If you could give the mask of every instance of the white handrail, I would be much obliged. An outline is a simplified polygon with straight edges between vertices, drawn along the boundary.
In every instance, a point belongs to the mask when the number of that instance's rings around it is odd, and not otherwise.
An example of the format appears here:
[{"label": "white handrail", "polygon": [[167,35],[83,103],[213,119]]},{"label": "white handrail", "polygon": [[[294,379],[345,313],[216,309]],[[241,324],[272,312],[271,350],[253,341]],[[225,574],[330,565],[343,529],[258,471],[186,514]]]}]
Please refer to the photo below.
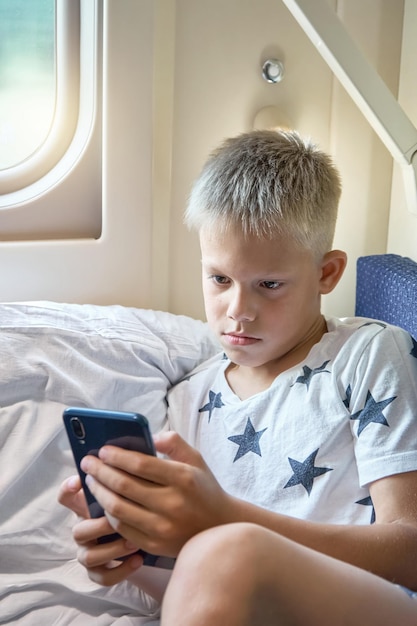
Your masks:
[{"label": "white handrail", "polygon": [[315,46],[335,75],[352,98],[394,158],[402,167],[407,202],[410,212],[417,214],[417,130],[403,110],[385,83],[361,52],[349,35],[340,19],[325,0],[283,0],[284,3]]}]

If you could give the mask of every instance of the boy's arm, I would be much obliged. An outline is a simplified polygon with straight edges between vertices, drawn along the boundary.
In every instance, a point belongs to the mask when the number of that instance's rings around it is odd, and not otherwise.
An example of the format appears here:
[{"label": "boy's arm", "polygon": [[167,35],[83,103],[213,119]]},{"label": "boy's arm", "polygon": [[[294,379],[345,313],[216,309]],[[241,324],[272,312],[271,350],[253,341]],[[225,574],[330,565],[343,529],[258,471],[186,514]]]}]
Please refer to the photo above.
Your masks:
[{"label": "boy's arm", "polygon": [[94,457],[86,457],[83,469],[96,479],[89,483],[89,487],[100,502],[112,527],[128,539],[149,552],[175,556],[190,537],[201,531],[220,524],[244,521],[257,523],[301,544],[355,565],[410,588],[417,590],[417,471],[384,478],[372,484],[370,490],[376,516],[376,524],[359,526],[326,524],[302,520],[269,511],[233,497],[223,491],[197,451],[184,442],[177,434],[170,432],[156,438],[157,451],[168,456],[169,460],[138,454],[107,446],[100,451],[100,460]]},{"label": "boy's arm", "polygon": [[417,548],[417,472],[410,472],[384,478],[372,484],[370,490],[376,516],[375,524],[368,525],[341,525],[318,523],[288,517],[263,510],[244,502],[235,502],[235,512],[242,517],[247,516],[252,522],[260,524],[278,532],[286,537],[311,548],[374,573],[382,577],[417,591],[417,572],[416,568]]}]

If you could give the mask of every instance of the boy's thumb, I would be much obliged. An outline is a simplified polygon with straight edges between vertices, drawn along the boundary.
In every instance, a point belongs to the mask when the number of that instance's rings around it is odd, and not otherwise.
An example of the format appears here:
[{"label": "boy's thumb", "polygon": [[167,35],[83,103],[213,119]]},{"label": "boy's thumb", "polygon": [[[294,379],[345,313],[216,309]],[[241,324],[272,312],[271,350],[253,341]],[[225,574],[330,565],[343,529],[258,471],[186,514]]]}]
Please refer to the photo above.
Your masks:
[{"label": "boy's thumb", "polygon": [[154,436],[154,442],[157,452],[169,458],[169,459],[195,466],[200,467],[205,465],[199,452],[189,444],[176,433],[172,431],[160,433]]}]

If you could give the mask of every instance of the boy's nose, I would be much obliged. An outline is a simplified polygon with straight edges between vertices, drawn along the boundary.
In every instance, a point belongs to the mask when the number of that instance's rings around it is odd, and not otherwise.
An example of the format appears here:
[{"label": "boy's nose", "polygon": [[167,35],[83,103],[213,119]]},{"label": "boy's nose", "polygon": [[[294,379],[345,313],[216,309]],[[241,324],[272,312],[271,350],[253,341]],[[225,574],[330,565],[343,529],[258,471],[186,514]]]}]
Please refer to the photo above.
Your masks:
[{"label": "boy's nose", "polygon": [[240,289],[236,289],[234,292],[229,304],[227,312],[228,317],[236,321],[252,321],[255,317],[255,313],[254,304],[251,298]]}]

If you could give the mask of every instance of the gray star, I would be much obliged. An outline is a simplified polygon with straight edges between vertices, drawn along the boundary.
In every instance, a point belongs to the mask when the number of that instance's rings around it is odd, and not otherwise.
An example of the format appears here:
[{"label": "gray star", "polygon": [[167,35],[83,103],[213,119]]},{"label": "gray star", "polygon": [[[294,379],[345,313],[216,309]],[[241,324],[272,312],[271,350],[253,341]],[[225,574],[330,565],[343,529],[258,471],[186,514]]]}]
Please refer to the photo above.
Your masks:
[{"label": "gray star", "polygon": [[396,399],[396,396],[377,402],[374,399],[370,391],[368,389],[366,401],[364,408],[351,416],[350,420],[359,420],[358,437],[368,425],[372,423],[377,423],[390,427],[382,411],[392,402]]},{"label": "gray star", "polygon": [[351,396],[351,391],[352,393],[350,383],[346,389],[346,398],[343,402],[347,409],[349,409],[350,402]]},{"label": "gray star", "polygon": [[214,408],[221,408],[224,404],[221,399],[221,392],[217,393],[217,394],[211,390],[209,392],[209,402],[201,408],[199,409],[199,413],[209,411],[208,421],[210,422],[212,414]]},{"label": "gray star", "polygon": [[370,496],[355,502],[358,504],[366,506],[371,506],[372,508],[371,518],[370,523],[372,524],[374,523],[376,518],[375,515],[375,509],[374,509],[372,500]]},{"label": "gray star", "polygon": [[313,369],[307,366],[303,366],[303,375],[297,378],[294,384],[297,383],[305,384],[308,391],[309,385],[314,375],[322,373],[330,373],[330,371],[325,369],[325,368],[330,361],[326,360],[321,366]]},{"label": "gray star", "polygon": [[260,431],[256,432],[251,422],[250,418],[248,418],[244,433],[243,435],[237,435],[228,437],[228,439],[239,446],[237,453],[233,461],[234,462],[249,452],[252,452],[260,456],[262,456],[259,443],[260,438],[266,430],[266,428]]},{"label": "gray star", "polygon": [[319,450],[319,448],[312,453],[302,462],[296,460],[289,457],[287,457],[293,471],[293,475],[283,488],[287,488],[301,484],[306,490],[309,496],[313,487],[314,479],[319,476],[332,470],[332,468],[318,467],[314,467],[315,459]]}]

